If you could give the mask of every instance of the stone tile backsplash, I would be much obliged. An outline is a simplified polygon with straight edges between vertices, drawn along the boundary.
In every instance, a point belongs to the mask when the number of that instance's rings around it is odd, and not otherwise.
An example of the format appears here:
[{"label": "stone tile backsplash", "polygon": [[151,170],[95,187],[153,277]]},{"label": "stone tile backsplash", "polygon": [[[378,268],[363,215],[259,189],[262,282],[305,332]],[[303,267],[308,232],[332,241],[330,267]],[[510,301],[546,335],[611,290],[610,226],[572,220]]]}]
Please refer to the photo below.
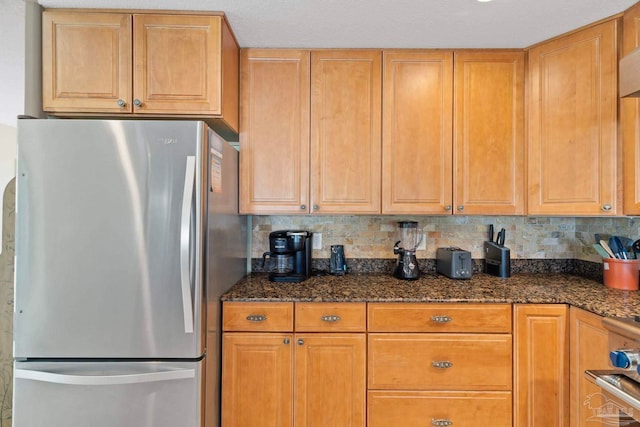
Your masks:
[{"label": "stone tile backsplash", "polygon": [[417,252],[418,259],[433,259],[438,247],[456,246],[471,252],[474,259],[483,258],[482,249],[488,233],[488,225],[493,223],[496,233],[503,226],[506,230],[505,246],[511,248],[511,259],[576,259],[600,263],[601,259],[592,247],[594,240],[594,233],[613,234],[636,239],[640,238],[640,219],[634,217],[608,218],[481,216],[361,216],[353,215],[335,216],[306,215],[302,216],[252,216],[251,253],[252,258],[261,258],[263,252],[268,251],[268,236],[271,231],[283,229],[303,229],[322,234],[322,249],[313,251],[314,258],[329,258],[329,247],[334,244],[344,244],[346,258],[395,258],[392,247],[397,239],[397,222],[404,220],[418,221],[426,237],[426,249]]}]

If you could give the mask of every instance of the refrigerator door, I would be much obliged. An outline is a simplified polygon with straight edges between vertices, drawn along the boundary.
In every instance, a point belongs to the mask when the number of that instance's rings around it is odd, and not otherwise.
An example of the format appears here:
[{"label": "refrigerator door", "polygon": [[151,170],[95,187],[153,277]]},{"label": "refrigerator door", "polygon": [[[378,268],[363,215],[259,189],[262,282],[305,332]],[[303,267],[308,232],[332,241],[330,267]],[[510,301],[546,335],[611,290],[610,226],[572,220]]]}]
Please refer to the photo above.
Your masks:
[{"label": "refrigerator door", "polygon": [[165,363],[143,362],[131,363],[117,362],[111,363],[15,362],[13,425],[17,427],[37,426],[58,427],[173,427],[177,426],[192,427],[202,427],[201,410],[202,369],[204,361],[187,363]]},{"label": "refrigerator door", "polygon": [[201,122],[169,121],[33,120],[20,120],[18,131],[17,212],[16,231],[15,358],[198,358],[204,353],[202,284],[205,210],[208,192],[202,182],[208,175],[207,127]]}]

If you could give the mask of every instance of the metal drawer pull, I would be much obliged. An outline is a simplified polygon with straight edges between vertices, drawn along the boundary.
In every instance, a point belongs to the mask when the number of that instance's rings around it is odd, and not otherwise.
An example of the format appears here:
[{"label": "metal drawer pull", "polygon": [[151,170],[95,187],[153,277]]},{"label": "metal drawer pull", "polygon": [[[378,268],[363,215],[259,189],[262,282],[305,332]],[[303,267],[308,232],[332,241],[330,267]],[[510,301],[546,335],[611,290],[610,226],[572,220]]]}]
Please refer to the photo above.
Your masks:
[{"label": "metal drawer pull", "polygon": [[439,315],[435,315],[430,317],[433,322],[440,323],[447,323],[452,321],[452,318],[448,316],[444,315],[445,316]]},{"label": "metal drawer pull", "polygon": [[321,317],[321,320],[327,322],[337,322],[341,319],[340,316],[334,315],[326,315]]},{"label": "metal drawer pull", "polygon": [[262,322],[267,320],[267,316],[263,315],[249,315],[245,318],[249,321],[252,322]]},{"label": "metal drawer pull", "polygon": [[449,361],[432,361],[432,367],[441,369],[445,369],[453,367],[453,363]]},{"label": "metal drawer pull", "polygon": [[443,427],[452,426],[453,424],[453,422],[451,420],[447,419],[433,419],[432,418],[431,423],[434,426]]}]

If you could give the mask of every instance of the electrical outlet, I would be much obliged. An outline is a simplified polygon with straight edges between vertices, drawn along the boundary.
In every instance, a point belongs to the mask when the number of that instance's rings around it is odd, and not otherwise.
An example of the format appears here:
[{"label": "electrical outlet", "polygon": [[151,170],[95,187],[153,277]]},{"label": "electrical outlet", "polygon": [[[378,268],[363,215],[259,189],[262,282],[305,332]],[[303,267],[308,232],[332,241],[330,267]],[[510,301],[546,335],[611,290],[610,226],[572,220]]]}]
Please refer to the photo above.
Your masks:
[{"label": "electrical outlet", "polygon": [[417,248],[417,250],[426,250],[426,234],[422,234],[422,238],[420,243]]},{"label": "electrical outlet", "polygon": [[322,233],[313,233],[312,248],[313,249],[317,250],[321,250],[322,248]]}]

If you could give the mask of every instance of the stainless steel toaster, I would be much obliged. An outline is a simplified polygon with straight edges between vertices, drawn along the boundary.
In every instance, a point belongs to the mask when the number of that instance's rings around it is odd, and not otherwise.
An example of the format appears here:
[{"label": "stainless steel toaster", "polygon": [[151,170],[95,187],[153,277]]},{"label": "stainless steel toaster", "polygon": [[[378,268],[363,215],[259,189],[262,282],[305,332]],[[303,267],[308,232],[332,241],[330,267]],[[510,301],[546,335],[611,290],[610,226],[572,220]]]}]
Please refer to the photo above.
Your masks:
[{"label": "stainless steel toaster", "polygon": [[445,248],[437,248],[436,255],[436,269],[438,273],[454,279],[471,279],[473,271],[471,253],[468,251],[455,247],[447,247]]}]

